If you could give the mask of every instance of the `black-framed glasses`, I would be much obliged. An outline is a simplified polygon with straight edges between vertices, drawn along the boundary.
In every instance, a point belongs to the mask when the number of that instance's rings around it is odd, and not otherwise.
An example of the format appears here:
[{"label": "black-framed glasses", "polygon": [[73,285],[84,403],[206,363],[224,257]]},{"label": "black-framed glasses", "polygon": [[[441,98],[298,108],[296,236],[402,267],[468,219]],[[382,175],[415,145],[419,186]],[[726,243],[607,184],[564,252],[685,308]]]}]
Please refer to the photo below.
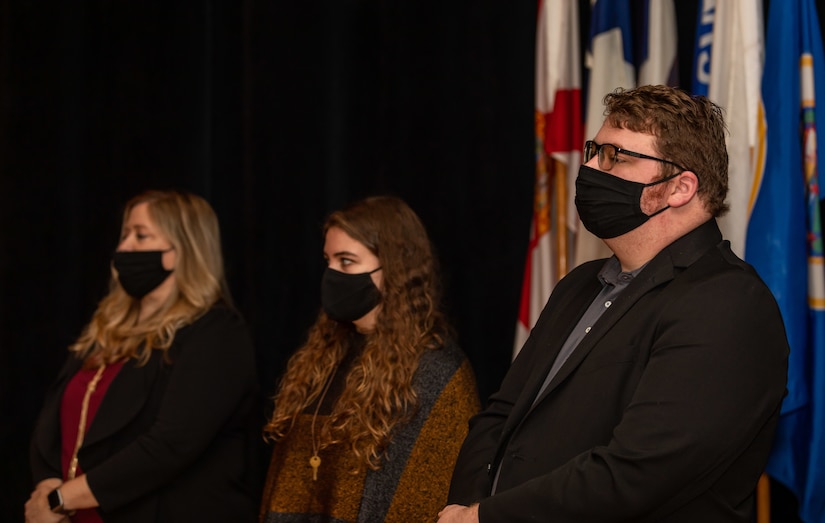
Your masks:
[{"label": "black-framed glasses", "polygon": [[687,169],[671,161],[628,150],[620,148],[612,144],[599,144],[591,140],[585,141],[584,152],[584,161],[585,163],[598,154],[598,165],[601,170],[607,171],[613,168],[616,162],[618,155],[621,154],[643,159],[648,159],[672,165],[676,167],[682,171],[686,171]]}]

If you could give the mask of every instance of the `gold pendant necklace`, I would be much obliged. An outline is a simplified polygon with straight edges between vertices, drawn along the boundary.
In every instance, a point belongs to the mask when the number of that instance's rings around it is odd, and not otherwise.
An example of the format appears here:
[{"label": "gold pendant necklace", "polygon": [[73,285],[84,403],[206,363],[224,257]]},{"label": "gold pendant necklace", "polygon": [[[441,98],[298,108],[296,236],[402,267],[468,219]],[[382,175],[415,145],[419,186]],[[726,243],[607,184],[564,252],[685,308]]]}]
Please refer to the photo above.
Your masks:
[{"label": "gold pendant necklace", "polygon": [[309,458],[309,463],[312,468],[313,476],[313,481],[317,481],[318,468],[320,467],[321,459],[318,454],[320,449],[320,438],[316,444],[315,429],[316,421],[320,407],[334,379],[337,369],[337,363],[332,371],[330,376],[327,381],[317,402],[313,416],[311,426],[311,432],[313,455]]},{"label": "gold pendant necklace", "polygon": [[89,404],[91,396],[94,392],[107,365],[103,364],[97,371],[86,387],[86,391],[82,401],[80,417],[75,445],[67,475],[69,479],[75,479],[78,463],[78,454],[79,450],[82,445],[85,436],[86,422]]}]

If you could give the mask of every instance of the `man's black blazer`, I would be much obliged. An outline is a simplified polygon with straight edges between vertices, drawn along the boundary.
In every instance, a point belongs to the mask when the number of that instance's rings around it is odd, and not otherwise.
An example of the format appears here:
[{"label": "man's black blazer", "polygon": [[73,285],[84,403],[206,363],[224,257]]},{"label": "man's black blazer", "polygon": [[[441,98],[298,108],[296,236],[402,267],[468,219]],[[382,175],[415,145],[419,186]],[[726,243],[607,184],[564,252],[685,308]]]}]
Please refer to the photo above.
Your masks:
[{"label": "man's black blazer", "polygon": [[[713,219],[665,248],[646,266],[598,320],[535,403],[537,393],[565,339],[602,288],[597,276],[605,260],[584,263],[557,285],[530,336],[486,410],[473,419],[454,472],[449,502],[465,504],[479,502],[480,522],[560,521],[747,521],[753,510],[753,493],[768,456],[786,384],[788,345],[780,313],[772,294],[750,266],[734,256]],[[501,468],[495,496],[490,497],[491,481]]]}]

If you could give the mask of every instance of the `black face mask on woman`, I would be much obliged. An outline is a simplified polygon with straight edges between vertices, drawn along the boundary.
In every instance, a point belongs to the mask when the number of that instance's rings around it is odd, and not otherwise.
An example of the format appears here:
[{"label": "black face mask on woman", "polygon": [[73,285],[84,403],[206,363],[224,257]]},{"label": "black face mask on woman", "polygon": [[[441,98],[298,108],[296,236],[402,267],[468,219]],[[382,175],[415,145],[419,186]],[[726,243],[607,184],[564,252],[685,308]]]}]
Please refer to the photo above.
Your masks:
[{"label": "black face mask on woman", "polygon": [[113,263],[118,275],[118,280],[126,293],[137,299],[142,298],[160,285],[173,271],[163,268],[162,255],[172,249],[162,251],[116,251],[113,255]]},{"label": "black face mask on woman", "polygon": [[370,275],[381,269],[381,266],[370,272],[355,274],[344,273],[327,267],[323,275],[321,285],[321,302],[323,310],[331,319],[342,322],[352,322],[362,317],[380,303],[381,295]]},{"label": "black face mask on woman", "polygon": [[669,204],[650,215],[645,214],[641,208],[641,198],[644,188],[657,185],[665,182],[680,174],[677,173],[651,183],[645,184],[631,181],[582,165],[576,180],[576,188],[575,203],[581,220],[586,229],[601,239],[609,239],[622,235],[635,229],[643,224],[650,218],[668,209]]}]

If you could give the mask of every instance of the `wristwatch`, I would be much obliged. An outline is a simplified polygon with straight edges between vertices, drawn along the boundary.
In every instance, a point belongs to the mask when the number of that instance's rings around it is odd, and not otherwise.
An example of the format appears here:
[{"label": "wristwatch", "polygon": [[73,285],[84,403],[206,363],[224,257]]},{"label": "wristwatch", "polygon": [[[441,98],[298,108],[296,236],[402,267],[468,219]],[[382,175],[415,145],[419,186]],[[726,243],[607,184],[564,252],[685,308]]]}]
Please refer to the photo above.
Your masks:
[{"label": "wristwatch", "polygon": [[48,495],[48,501],[50,509],[53,513],[64,515],[72,515],[64,506],[64,502],[63,497],[58,487],[51,491]]}]

